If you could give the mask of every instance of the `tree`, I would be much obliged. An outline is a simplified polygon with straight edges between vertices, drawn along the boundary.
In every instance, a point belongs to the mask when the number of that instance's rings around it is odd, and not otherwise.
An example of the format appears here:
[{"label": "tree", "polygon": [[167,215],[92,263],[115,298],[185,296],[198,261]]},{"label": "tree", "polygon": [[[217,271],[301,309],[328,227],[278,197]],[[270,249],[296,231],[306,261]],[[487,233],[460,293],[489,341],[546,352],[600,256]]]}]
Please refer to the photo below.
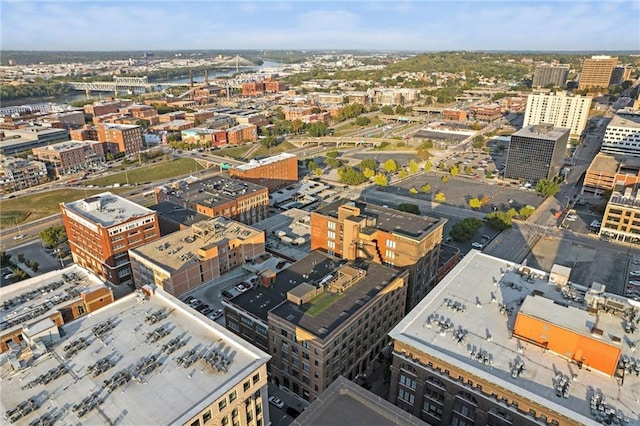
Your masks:
[{"label": "tree", "polygon": [[402,203],[397,206],[397,210],[410,213],[412,214],[419,215],[421,214],[419,207],[417,205],[409,203]]},{"label": "tree", "polygon": [[411,187],[409,190],[409,193],[414,195],[418,193],[418,191],[415,187]]},{"label": "tree", "polygon": [[374,176],[374,183],[379,186],[388,186],[388,177],[385,175],[381,173],[379,173]]},{"label": "tree", "polygon": [[470,240],[474,235],[483,225],[481,220],[477,218],[466,218],[458,223],[453,225],[449,234],[451,237],[453,239],[460,242],[465,242]]},{"label": "tree", "polygon": [[482,206],[482,202],[477,198],[471,198],[468,203],[471,208],[473,209],[477,209],[481,207]]},{"label": "tree", "polygon": [[400,169],[398,176],[402,179],[406,178],[408,176],[408,172],[406,170],[402,169],[401,171]]},{"label": "tree", "polygon": [[446,169],[446,164],[444,162],[440,162],[438,165],[438,169],[441,171],[445,171]]},{"label": "tree", "polygon": [[485,143],[485,139],[484,136],[480,135],[477,135],[474,139],[473,146],[478,149],[483,148]]},{"label": "tree", "polygon": [[556,195],[559,191],[559,183],[554,180],[542,179],[538,181],[535,187],[536,191],[545,196],[552,196]]},{"label": "tree", "polygon": [[394,115],[394,112],[393,107],[392,107],[388,105],[383,105],[385,106],[382,106],[380,110],[381,110],[382,114],[387,115]]},{"label": "tree", "polygon": [[411,159],[409,163],[408,168],[410,174],[414,174],[418,172],[419,168],[419,166],[417,162],[415,160]]},{"label": "tree", "polygon": [[319,167],[318,167],[312,172],[317,176],[322,176],[323,174],[323,170]]},{"label": "tree", "polygon": [[472,130],[477,130],[475,131],[482,129],[482,127],[481,123],[477,122],[474,122],[471,126]]},{"label": "tree", "polygon": [[21,252],[19,252],[17,256],[19,264],[20,263],[24,263],[25,261],[25,255]]},{"label": "tree", "polygon": [[9,266],[10,264],[11,255],[5,252],[6,251],[1,251],[3,252],[0,252],[0,266],[2,267]]},{"label": "tree", "polygon": [[29,275],[24,271],[18,267],[14,267],[12,270],[12,278],[14,281],[18,281],[23,280],[29,278]]},{"label": "tree", "polygon": [[431,162],[427,161],[425,164],[424,169],[425,172],[429,172],[432,169],[433,165]]},{"label": "tree", "polygon": [[397,168],[398,167],[396,162],[392,159],[389,159],[382,164],[382,168],[388,173],[390,173],[394,172]]},{"label": "tree", "polygon": [[341,167],[342,163],[339,159],[333,158],[328,158],[326,159],[325,160],[325,164],[332,168],[337,168]]},{"label": "tree", "polygon": [[269,148],[273,147],[277,145],[277,139],[274,135],[270,135],[260,140],[260,144],[265,148]]},{"label": "tree", "polygon": [[296,118],[291,123],[291,128],[293,133],[298,134],[303,127],[304,127],[304,123],[300,119]]},{"label": "tree", "polygon": [[447,183],[449,181],[449,177],[445,175],[441,177],[441,182],[443,183]]},{"label": "tree", "polygon": [[458,167],[456,165],[452,165],[449,171],[450,174],[455,177],[456,176],[458,175],[459,171]]},{"label": "tree", "polygon": [[376,169],[378,165],[377,161],[371,158],[368,158],[363,160],[359,163],[358,167],[361,170],[369,169],[374,170]]},{"label": "tree", "polygon": [[371,122],[371,121],[368,117],[364,116],[360,116],[355,119],[355,124],[358,126],[365,126],[370,124]]},{"label": "tree", "polygon": [[67,237],[65,229],[63,225],[55,225],[40,232],[39,235],[41,239],[43,244],[48,247],[53,247],[66,240]]},{"label": "tree", "polygon": [[373,169],[369,168],[365,168],[362,172],[363,172],[364,176],[368,179],[372,178],[375,174],[375,172]]},{"label": "tree", "polygon": [[341,182],[345,184],[352,185],[359,185],[367,180],[363,173],[351,167],[342,167],[338,172]]},{"label": "tree", "polygon": [[306,163],[307,170],[308,169],[312,171],[320,167],[315,163],[316,162],[312,159],[308,159]]},{"label": "tree", "polygon": [[315,137],[326,136],[328,127],[324,122],[315,122],[308,125],[308,132],[310,136]]},{"label": "tree", "polygon": [[395,113],[398,114],[405,114],[407,111],[405,107],[401,106],[397,106],[395,110]]},{"label": "tree", "polygon": [[496,230],[501,231],[512,227],[512,218],[517,215],[516,209],[511,209],[505,212],[500,211],[489,213],[487,216],[487,225]]},{"label": "tree", "polygon": [[529,205],[527,205],[520,208],[519,212],[519,216],[524,219],[526,219],[530,217],[533,213],[535,210],[535,208]]},{"label": "tree", "polygon": [[431,191],[431,187],[430,184],[427,183],[420,188],[421,192],[426,193]]},{"label": "tree", "polygon": [[434,195],[434,201],[440,203],[444,203],[446,200],[445,194],[443,192],[439,192]]},{"label": "tree", "polygon": [[465,169],[464,168],[466,174],[469,175],[473,174],[473,168],[470,166],[466,166]]},{"label": "tree", "polygon": [[339,152],[335,150],[331,150],[333,151],[330,151],[325,154],[327,158],[334,159],[338,157],[339,156]]}]

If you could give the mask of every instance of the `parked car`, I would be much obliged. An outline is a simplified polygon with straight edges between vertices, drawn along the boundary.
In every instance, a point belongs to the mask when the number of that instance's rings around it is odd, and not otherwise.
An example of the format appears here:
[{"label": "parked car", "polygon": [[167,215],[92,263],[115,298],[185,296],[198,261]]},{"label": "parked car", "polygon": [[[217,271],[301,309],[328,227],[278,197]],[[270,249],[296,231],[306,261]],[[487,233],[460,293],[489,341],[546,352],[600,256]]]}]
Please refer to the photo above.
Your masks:
[{"label": "parked car", "polygon": [[192,301],[197,300],[195,297],[191,296],[188,296],[182,301],[187,304],[191,304]]},{"label": "parked car", "polygon": [[283,401],[274,396],[272,396],[268,398],[269,403],[270,403],[278,408],[282,409],[285,405]]},{"label": "parked car", "polygon": [[483,248],[483,244],[482,244],[478,242],[473,242],[472,244],[472,248],[481,250]]},{"label": "parked car", "polygon": [[203,309],[202,309],[201,313],[206,316],[207,316],[214,311],[210,306],[208,306]]},{"label": "parked car", "polygon": [[633,271],[629,273],[630,276],[635,277],[639,277],[640,275],[640,271]]},{"label": "parked car", "polygon": [[234,286],[235,289],[241,293],[243,293],[247,291],[247,290],[243,285],[239,284],[238,284]]},{"label": "parked car", "polygon": [[640,286],[640,281],[635,280],[631,280],[630,279],[629,284],[636,286]]},{"label": "parked car", "polygon": [[209,314],[208,317],[213,320],[217,320],[219,318],[223,316],[223,310],[221,309],[216,310],[216,311]]},{"label": "parked car", "polygon": [[233,294],[226,290],[225,290],[221,293],[223,297],[229,299],[233,298]]},{"label": "parked car", "polygon": [[292,407],[287,407],[286,412],[289,415],[293,418],[295,418],[299,416],[300,414],[300,412]]},{"label": "parked car", "polygon": [[196,307],[196,311],[197,310],[202,313],[205,310],[209,308],[210,308],[208,304],[204,304],[203,302],[203,304]]},{"label": "parked car", "polygon": [[21,235],[17,235],[12,238],[15,240],[19,240],[24,239],[26,235],[24,234],[19,234]]}]

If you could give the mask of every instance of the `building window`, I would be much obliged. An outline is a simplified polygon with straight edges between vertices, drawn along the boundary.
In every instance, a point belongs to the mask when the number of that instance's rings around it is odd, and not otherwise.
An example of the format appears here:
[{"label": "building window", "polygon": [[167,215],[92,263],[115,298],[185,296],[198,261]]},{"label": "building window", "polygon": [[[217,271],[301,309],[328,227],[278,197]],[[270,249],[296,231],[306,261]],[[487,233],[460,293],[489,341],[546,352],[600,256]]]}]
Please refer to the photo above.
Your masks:
[{"label": "building window", "polygon": [[226,398],[222,400],[220,400],[218,406],[220,411],[222,411],[227,405]]},{"label": "building window", "polygon": [[411,393],[408,392],[403,389],[399,389],[398,398],[412,405],[414,404],[415,400],[415,396]]},{"label": "building window", "polygon": [[210,421],[212,417],[211,410],[209,410],[204,413],[203,414],[203,423],[205,424],[209,421]]},{"label": "building window", "polygon": [[328,221],[327,226],[328,229],[331,230],[335,230],[336,228],[336,223],[331,221]]},{"label": "building window", "polygon": [[333,241],[327,241],[327,245],[328,249],[334,250],[335,248],[335,242]]},{"label": "building window", "polygon": [[201,420],[197,419],[191,423],[191,426],[200,426],[200,421]]},{"label": "building window", "polygon": [[258,381],[259,383],[260,378],[260,374],[258,373],[254,375],[252,379],[253,383],[253,385],[256,385]]},{"label": "building window", "polygon": [[391,240],[386,240],[386,247],[393,249],[397,248],[396,247],[396,242]]},{"label": "building window", "polygon": [[400,375],[400,382],[401,384],[414,390],[416,389],[416,383],[415,379],[409,377],[404,375]]},{"label": "building window", "polygon": [[237,397],[237,393],[238,392],[234,391],[233,392],[229,394],[229,402],[232,403]]},{"label": "building window", "polygon": [[336,235],[334,231],[328,231],[327,234],[328,239],[336,240],[335,239],[335,235]]},{"label": "building window", "polygon": [[245,393],[248,389],[249,391],[250,385],[250,381],[246,381],[245,383],[244,381],[243,388],[243,389]]}]

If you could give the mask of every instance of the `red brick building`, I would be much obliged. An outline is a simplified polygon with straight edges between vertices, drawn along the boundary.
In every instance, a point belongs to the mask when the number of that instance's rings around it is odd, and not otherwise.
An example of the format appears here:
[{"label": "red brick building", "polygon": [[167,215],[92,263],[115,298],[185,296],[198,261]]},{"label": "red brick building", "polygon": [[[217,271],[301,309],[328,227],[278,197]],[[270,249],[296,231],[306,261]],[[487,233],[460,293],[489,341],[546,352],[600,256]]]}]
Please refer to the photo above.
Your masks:
[{"label": "red brick building", "polygon": [[143,138],[141,126],[135,125],[127,125],[106,123],[102,123],[96,127],[98,127],[98,140],[102,142],[114,142],[118,144],[119,151],[130,155],[135,154],[142,150],[143,146]]},{"label": "red brick building", "polygon": [[298,160],[297,156],[287,153],[283,153],[278,155],[259,160],[252,160],[247,164],[239,166],[235,166],[230,169],[230,176],[260,185],[265,186],[271,191],[297,182],[299,178],[298,175]]},{"label": "red brick building", "polygon": [[467,120],[467,116],[466,111],[457,109],[443,109],[442,112],[442,117],[444,120],[453,121],[465,121]]},{"label": "red brick building", "polygon": [[229,144],[242,144],[248,142],[253,142],[258,141],[257,126],[249,124],[240,124],[227,129],[227,140]]},{"label": "red brick building", "polygon": [[72,255],[75,263],[93,271],[97,275],[116,285],[131,281],[131,271],[128,250],[156,240],[160,237],[160,231],[157,213],[151,210],[109,192],[105,192],[91,197],[67,203],[60,203],[63,223],[67,234]]},{"label": "red brick building", "polygon": [[70,136],[71,140],[81,141],[90,140],[98,140],[98,132],[96,128],[91,126],[85,125],[82,129],[70,130]]},{"label": "red brick building", "polygon": [[257,82],[253,82],[243,83],[242,86],[242,96],[256,96],[264,94],[265,90],[265,84],[263,81]]},{"label": "red brick building", "polygon": [[502,107],[497,104],[484,104],[470,107],[470,112],[472,117],[477,120],[482,121],[492,121],[502,116]]}]

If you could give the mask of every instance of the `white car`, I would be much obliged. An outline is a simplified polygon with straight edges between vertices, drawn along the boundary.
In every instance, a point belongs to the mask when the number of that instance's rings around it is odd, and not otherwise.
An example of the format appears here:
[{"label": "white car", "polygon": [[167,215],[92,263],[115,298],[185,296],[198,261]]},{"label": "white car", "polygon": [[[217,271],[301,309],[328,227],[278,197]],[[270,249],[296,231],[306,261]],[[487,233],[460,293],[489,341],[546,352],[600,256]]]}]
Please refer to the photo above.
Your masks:
[{"label": "white car", "polygon": [[285,403],[276,397],[272,396],[268,398],[268,400],[270,403],[278,408],[282,409],[284,407]]},{"label": "white car", "polygon": [[632,280],[628,282],[630,283],[629,284],[636,286],[640,286],[640,281]]},{"label": "white car", "polygon": [[633,271],[629,273],[630,276],[635,277],[640,277],[640,271]]},{"label": "white car", "polygon": [[26,237],[26,235],[24,234],[20,234],[15,236],[12,238],[15,240],[20,240]]},{"label": "white car", "polygon": [[577,221],[576,220],[576,217],[573,217],[567,216],[566,221],[573,222]]},{"label": "white car", "polygon": [[243,293],[247,291],[247,290],[244,286],[237,284],[239,285],[235,285],[234,287],[238,292]]},{"label": "white car", "polygon": [[472,244],[472,248],[481,250],[483,247],[483,245],[482,244],[477,242],[473,242]]}]

